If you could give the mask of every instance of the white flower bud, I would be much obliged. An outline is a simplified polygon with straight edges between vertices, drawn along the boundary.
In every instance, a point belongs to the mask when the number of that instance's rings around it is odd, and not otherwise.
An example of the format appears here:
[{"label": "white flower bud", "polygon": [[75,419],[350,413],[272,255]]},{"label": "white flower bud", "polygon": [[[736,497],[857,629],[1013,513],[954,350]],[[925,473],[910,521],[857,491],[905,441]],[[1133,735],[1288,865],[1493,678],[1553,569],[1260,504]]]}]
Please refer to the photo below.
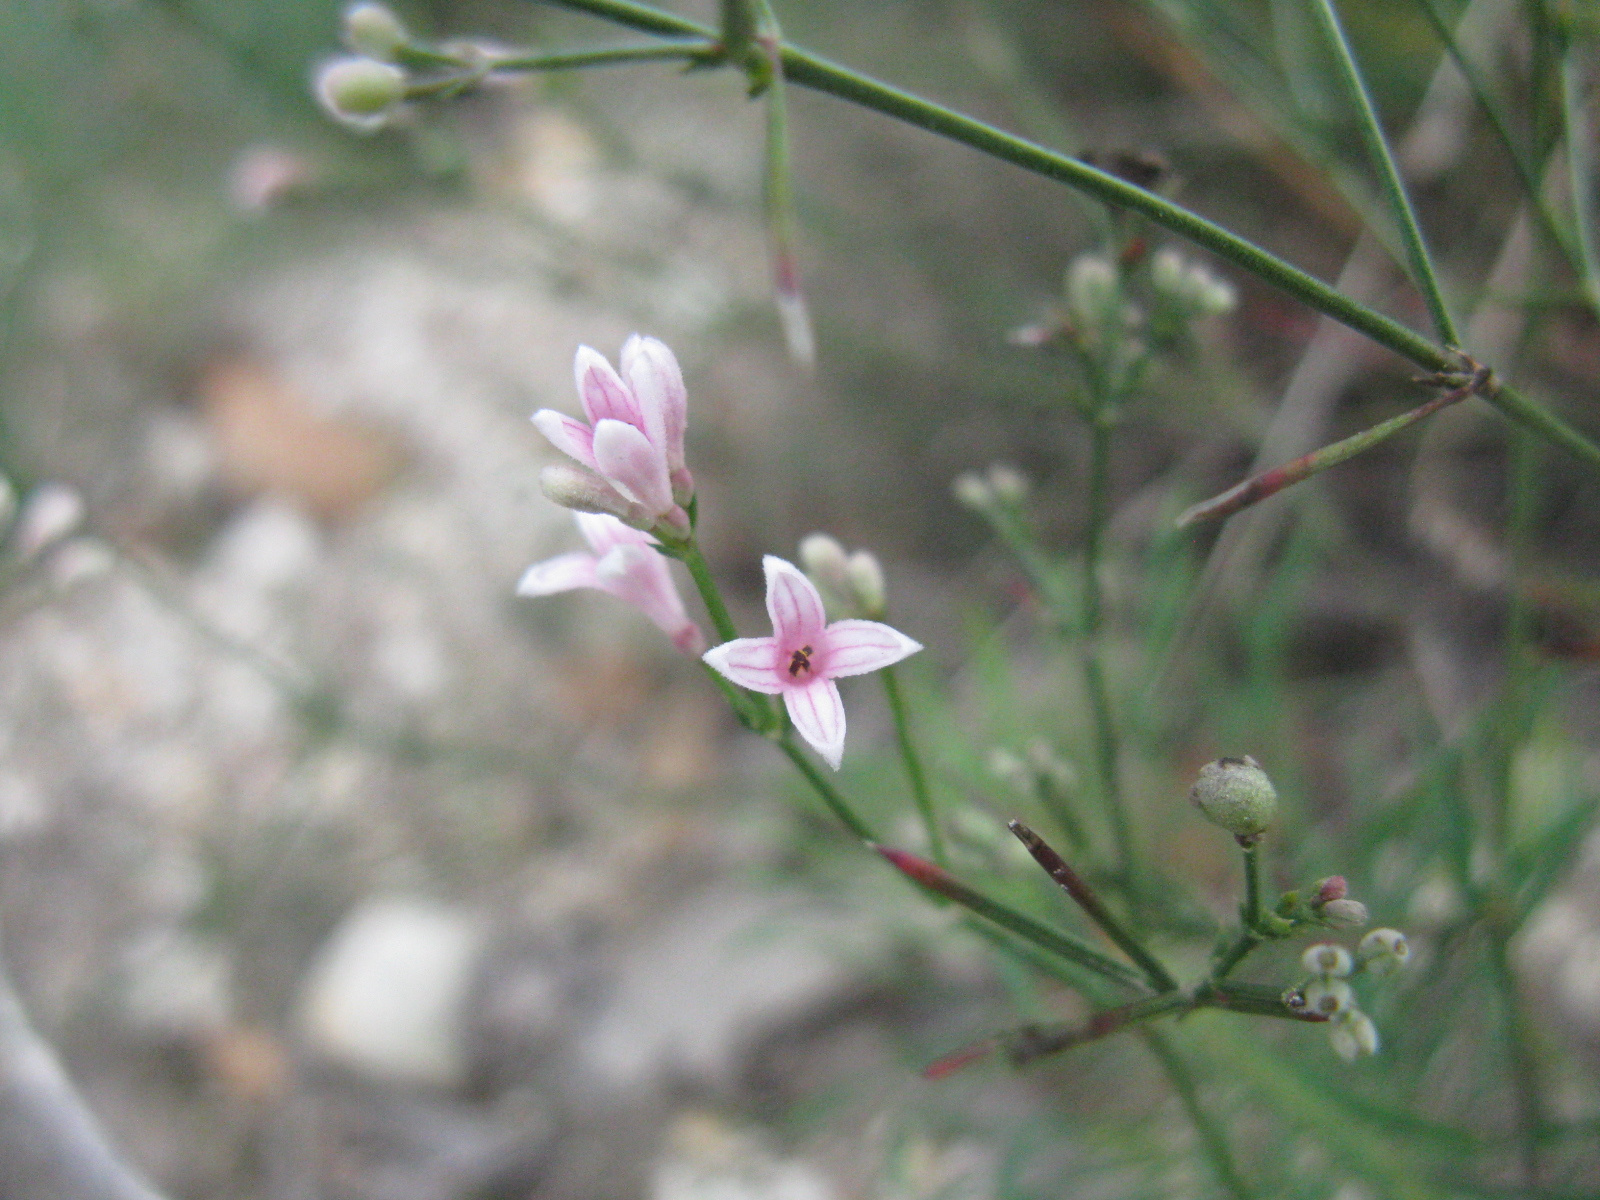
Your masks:
[{"label": "white flower bud", "polygon": [[995,463],[988,468],[988,483],[993,495],[1000,503],[1010,506],[1018,505],[1026,498],[1030,486],[1027,478],[1017,467],[1004,463]]},{"label": "white flower bud", "polygon": [[1151,282],[1155,291],[1188,316],[1193,317],[1222,314],[1232,310],[1236,302],[1236,293],[1232,284],[1216,275],[1204,265],[1188,260],[1175,248],[1165,247],[1154,254],[1151,260]]},{"label": "white flower bud", "polygon": [[1082,334],[1092,336],[1103,326],[1115,318],[1121,309],[1119,276],[1115,264],[1102,255],[1084,254],[1074,259],[1068,269],[1065,289],[1068,307],[1073,321]]},{"label": "white flower bud", "polygon": [[1330,943],[1318,943],[1307,948],[1302,955],[1302,963],[1306,970],[1315,975],[1328,978],[1349,976],[1352,969],[1352,960],[1348,951],[1341,946]]},{"label": "white flower bud", "polygon": [[393,62],[409,42],[408,34],[398,17],[385,5],[373,2],[361,2],[348,6],[343,15],[344,39],[350,49],[360,55],[386,62]]},{"label": "white flower bud", "polygon": [[1339,1057],[1349,1063],[1362,1056],[1375,1054],[1379,1047],[1379,1038],[1375,1025],[1366,1014],[1355,1008],[1351,1008],[1335,1016],[1329,1023],[1330,1041]]},{"label": "white flower bud", "polygon": [[1314,906],[1314,910],[1323,921],[1335,928],[1359,928],[1365,925],[1370,918],[1369,910],[1365,904],[1351,898],[1346,897],[1328,901],[1318,906]]},{"label": "white flower bud", "polygon": [[47,482],[33,489],[26,498],[18,515],[13,533],[14,547],[17,554],[24,559],[34,557],[72,532],[82,523],[85,510],[82,498],[76,490],[61,483]]},{"label": "white flower bud", "polygon": [[1269,778],[1252,757],[1222,758],[1203,767],[1191,791],[1191,800],[1211,822],[1225,829],[1242,842],[1252,842],[1274,821],[1277,805],[1276,792]]},{"label": "white flower bud", "polygon": [[546,497],[558,505],[578,511],[611,514],[634,528],[649,530],[654,518],[643,506],[627,499],[599,477],[584,469],[566,464],[554,464],[541,469],[540,486]]},{"label": "white flower bud", "polygon": [[996,500],[991,485],[975,472],[961,473],[953,482],[952,491],[956,500],[963,506],[976,511],[983,511],[992,507]]},{"label": "white flower bud", "polygon": [[402,68],[372,58],[348,56],[327,61],[317,70],[314,87],[318,100],[329,114],[346,125],[365,132],[374,131],[382,126],[405,95],[406,75]]},{"label": "white flower bud", "polygon": [[1381,927],[1371,931],[1362,938],[1357,948],[1357,957],[1367,971],[1376,975],[1387,975],[1400,969],[1410,957],[1410,945],[1404,934],[1392,928]]},{"label": "white flower bud", "polygon": [[837,616],[852,614],[854,607],[848,557],[842,545],[833,537],[819,532],[808,535],[799,544],[800,566],[818,588],[829,612]]},{"label": "white flower bud", "polygon": [[886,585],[882,569],[876,557],[868,551],[858,550],[849,557],[848,564],[849,583],[858,609],[869,618],[882,617],[886,611]]},{"label": "white flower bud", "polygon": [[1331,1018],[1352,1008],[1354,1004],[1353,993],[1349,985],[1340,979],[1321,977],[1308,984],[1302,991],[1305,1003],[1305,1010]]}]

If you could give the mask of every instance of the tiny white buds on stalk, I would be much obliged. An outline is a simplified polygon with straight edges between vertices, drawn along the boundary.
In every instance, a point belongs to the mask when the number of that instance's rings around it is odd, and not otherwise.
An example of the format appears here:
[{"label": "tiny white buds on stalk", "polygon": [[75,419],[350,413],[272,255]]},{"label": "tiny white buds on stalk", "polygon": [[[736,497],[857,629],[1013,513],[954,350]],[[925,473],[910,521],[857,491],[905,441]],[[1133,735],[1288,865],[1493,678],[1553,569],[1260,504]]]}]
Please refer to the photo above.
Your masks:
[{"label": "tiny white buds on stalk", "polygon": [[882,570],[875,556],[863,549],[849,555],[837,540],[826,534],[814,533],[803,539],[799,548],[800,563],[805,573],[818,589],[829,612],[840,617],[863,616],[869,618],[880,618],[886,613],[886,587]]},{"label": "tiny white buds on stalk", "polygon": [[1332,943],[1318,943],[1307,948],[1302,955],[1302,963],[1306,970],[1315,975],[1327,978],[1336,978],[1348,976],[1351,972],[1353,965],[1350,953],[1342,947]]},{"label": "tiny white buds on stalk", "polygon": [[996,507],[1015,508],[1025,500],[1030,489],[1029,480],[1021,470],[1007,463],[993,463],[984,472],[968,471],[957,477],[952,486],[953,495],[962,506],[981,512],[987,512]]},{"label": "tiny white buds on stalk", "polygon": [[348,56],[330,60],[318,68],[314,83],[316,96],[326,111],[337,120],[359,131],[373,132],[382,126],[405,97],[406,73],[398,66],[369,57]]},{"label": "tiny white buds on stalk", "polygon": [[1091,335],[1112,320],[1121,306],[1119,274],[1114,263],[1103,255],[1083,254],[1075,258],[1068,267],[1065,288],[1067,302],[1072,320],[1081,332]]},{"label": "tiny white buds on stalk", "polygon": [[1197,317],[1225,314],[1236,306],[1236,293],[1232,284],[1216,275],[1202,264],[1188,260],[1175,248],[1167,247],[1156,252],[1151,259],[1151,283],[1158,295],[1173,305],[1186,317]]},{"label": "tiny white buds on stalk", "polygon": [[1026,499],[1030,485],[1026,476],[1015,466],[1005,463],[996,463],[990,466],[988,473],[988,481],[996,500],[1005,505],[1016,506]]},{"label": "tiny white buds on stalk", "polygon": [[1375,1055],[1379,1047],[1379,1037],[1374,1023],[1363,1011],[1352,1008],[1335,1015],[1329,1024],[1330,1041],[1339,1057],[1348,1063],[1364,1055]]},{"label": "tiny white buds on stalk", "polygon": [[354,3],[346,8],[343,17],[345,43],[357,54],[385,62],[393,62],[410,41],[409,36],[399,18],[385,5],[373,2]]},{"label": "tiny white buds on stalk", "polygon": [[1321,977],[1308,984],[1302,991],[1305,1010],[1327,1017],[1331,1017],[1354,1008],[1354,997],[1350,986],[1341,979]]},{"label": "tiny white buds on stalk", "polygon": [[977,472],[969,471],[961,474],[953,481],[952,492],[958,503],[969,509],[982,512],[993,506],[995,498],[993,490],[985,479]]},{"label": "tiny white buds on stalk", "polygon": [[1277,794],[1269,778],[1253,758],[1246,756],[1241,758],[1222,758],[1203,766],[1191,791],[1191,800],[1207,819],[1231,833],[1243,844],[1252,844],[1276,817]]},{"label": "tiny white buds on stalk", "polygon": [[1373,930],[1363,937],[1357,947],[1357,957],[1367,971],[1375,975],[1387,975],[1399,970],[1410,957],[1410,945],[1403,933],[1391,928],[1382,927]]},{"label": "tiny white buds on stalk", "polygon": [[850,556],[848,564],[849,580],[858,605],[865,616],[871,618],[882,617],[886,611],[886,586],[881,566],[875,556],[866,550],[858,550]]}]

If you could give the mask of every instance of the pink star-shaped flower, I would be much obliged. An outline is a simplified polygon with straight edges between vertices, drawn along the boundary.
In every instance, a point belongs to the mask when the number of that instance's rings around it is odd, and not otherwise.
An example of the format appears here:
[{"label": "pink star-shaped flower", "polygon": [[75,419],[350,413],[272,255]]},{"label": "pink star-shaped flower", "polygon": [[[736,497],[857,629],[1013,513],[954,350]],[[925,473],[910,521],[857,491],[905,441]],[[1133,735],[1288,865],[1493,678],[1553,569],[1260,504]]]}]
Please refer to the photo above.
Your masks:
[{"label": "pink star-shaped flower", "polygon": [[532,565],[525,573],[515,589],[520,596],[543,596],[581,588],[602,590],[638,608],[686,654],[699,656],[706,644],[701,630],[688,617],[669,570],[668,560],[654,548],[657,540],[609,515],[578,512],[574,514],[579,529],[594,553],[572,552]]},{"label": "pink star-shaped flower", "polygon": [[836,770],[842,758],[846,727],[845,711],[834,679],[881,670],[922,649],[921,645],[885,624],[852,618],[827,624],[822,599],[813,583],[791,563],[771,555],[763,559],[766,582],[766,603],[775,634],[769,637],[737,639],[712,648],[702,656],[705,662],[739,686],[762,693],[782,695],[795,729]]},{"label": "pink star-shaped flower", "polygon": [[582,345],[575,355],[575,379],[588,425],[554,410],[543,409],[533,415],[534,424],[555,447],[597,475],[629,501],[641,505],[651,517],[688,528],[680,507],[693,494],[693,481],[685,463],[686,390],[673,352],[659,340],[634,334],[624,345],[620,358],[620,374],[599,352]]}]

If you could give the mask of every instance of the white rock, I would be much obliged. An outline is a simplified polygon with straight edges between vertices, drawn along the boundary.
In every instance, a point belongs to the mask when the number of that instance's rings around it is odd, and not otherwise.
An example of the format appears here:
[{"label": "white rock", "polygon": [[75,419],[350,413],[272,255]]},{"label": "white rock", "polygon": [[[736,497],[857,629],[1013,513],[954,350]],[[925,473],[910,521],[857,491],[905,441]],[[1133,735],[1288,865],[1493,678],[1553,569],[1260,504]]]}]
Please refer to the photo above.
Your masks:
[{"label": "white rock", "polygon": [[310,1047],[328,1061],[381,1081],[424,1086],[453,1087],[462,1081],[468,1064],[463,1032],[463,1007],[484,935],[480,923],[471,914],[418,899],[380,899],[365,903],[348,916],[323,949],[305,984],[300,1012],[300,1027]]}]

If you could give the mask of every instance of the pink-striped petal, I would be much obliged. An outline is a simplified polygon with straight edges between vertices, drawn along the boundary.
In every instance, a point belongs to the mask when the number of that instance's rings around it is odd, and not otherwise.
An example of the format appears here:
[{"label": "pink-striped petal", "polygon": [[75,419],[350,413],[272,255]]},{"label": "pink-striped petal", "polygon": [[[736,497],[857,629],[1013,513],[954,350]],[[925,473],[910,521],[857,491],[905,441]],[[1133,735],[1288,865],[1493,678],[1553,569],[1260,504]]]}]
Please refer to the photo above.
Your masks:
[{"label": "pink-striped petal", "polygon": [[533,422],[540,432],[557,449],[592,470],[597,469],[593,451],[593,431],[590,426],[554,410],[543,409],[533,415]]},{"label": "pink-striped petal", "polygon": [[595,572],[601,586],[618,598],[636,607],[681,648],[698,655],[705,646],[699,630],[688,617],[670,572],[668,561],[650,546],[635,543],[617,545],[598,560]]},{"label": "pink-striped petal", "polygon": [[670,470],[677,471],[685,466],[684,439],[686,424],[686,391],[679,366],[673,352],[660,340],[635,334],[625,343],[620,356],[621,374],[634,395],[651,440],[664,448]]},{"label": "pink-striped petal", "polygon": [[830,679],[818,677],[803,688],[786,690],[783,694],[786,707],[796,730],[834,770],[838,770],[842,758],[846,728],[845,712],[837,687]]},{"label": "pink-striped petal", "polygon": [[527,569],[517,584],[516,594],[520,596],[544,596],[581,588],[602,588],[596,573],[596,558],[592,555],[580,552],[572,552],[535,564]]},{"label": "pink-striped petal", "polygon": [[662,516],[674,507],[671,484],[664,457],[635,426],[613,419],[604,419],[595,424],[594,451],[597,470],[626,497],[640,503],[651,515]]},{"label": "pink-striped petal", "polygon": [[574,512],[574,516],[580,532],[597,556],[603,556],[618,545],[654,545],[656,539],[644,532],[627,525],[614,516],[602,513]]},{"label": "pink-striped petal", "polygon": [[923,648],[919,643],[885,624],[859,619],[846,619],[831,624],[826,629],[816,662],[816,669],[819,674],[832,678],[860,675],[881,669],[900,661]]},{"label": "pink-striped petal", "polygon": [[738,639],[713,647],[702,656],[704,662],[736,684],[747,689],[768,694],[777,694],[785,689],[785,677],[776,669],[777,643],[772,637]]},{"label": "pink-striped petal", "polygon": [[604,357],[588,346],[580,346],[575,357],[574,369],[578,390],[583,407],[593,425],[607,419],[619,420],[636,427],[642,427],[641,416],[633,397],[616,371]]},{"label": "pink-striped petal", "polygon": [[823,602],[816,588],[809,579],[792,564],[775,556],[768,555],[763,558],[766,587],[766,604],[778,644],[790,651],[806,645],[820,648],[826,620]]}]

